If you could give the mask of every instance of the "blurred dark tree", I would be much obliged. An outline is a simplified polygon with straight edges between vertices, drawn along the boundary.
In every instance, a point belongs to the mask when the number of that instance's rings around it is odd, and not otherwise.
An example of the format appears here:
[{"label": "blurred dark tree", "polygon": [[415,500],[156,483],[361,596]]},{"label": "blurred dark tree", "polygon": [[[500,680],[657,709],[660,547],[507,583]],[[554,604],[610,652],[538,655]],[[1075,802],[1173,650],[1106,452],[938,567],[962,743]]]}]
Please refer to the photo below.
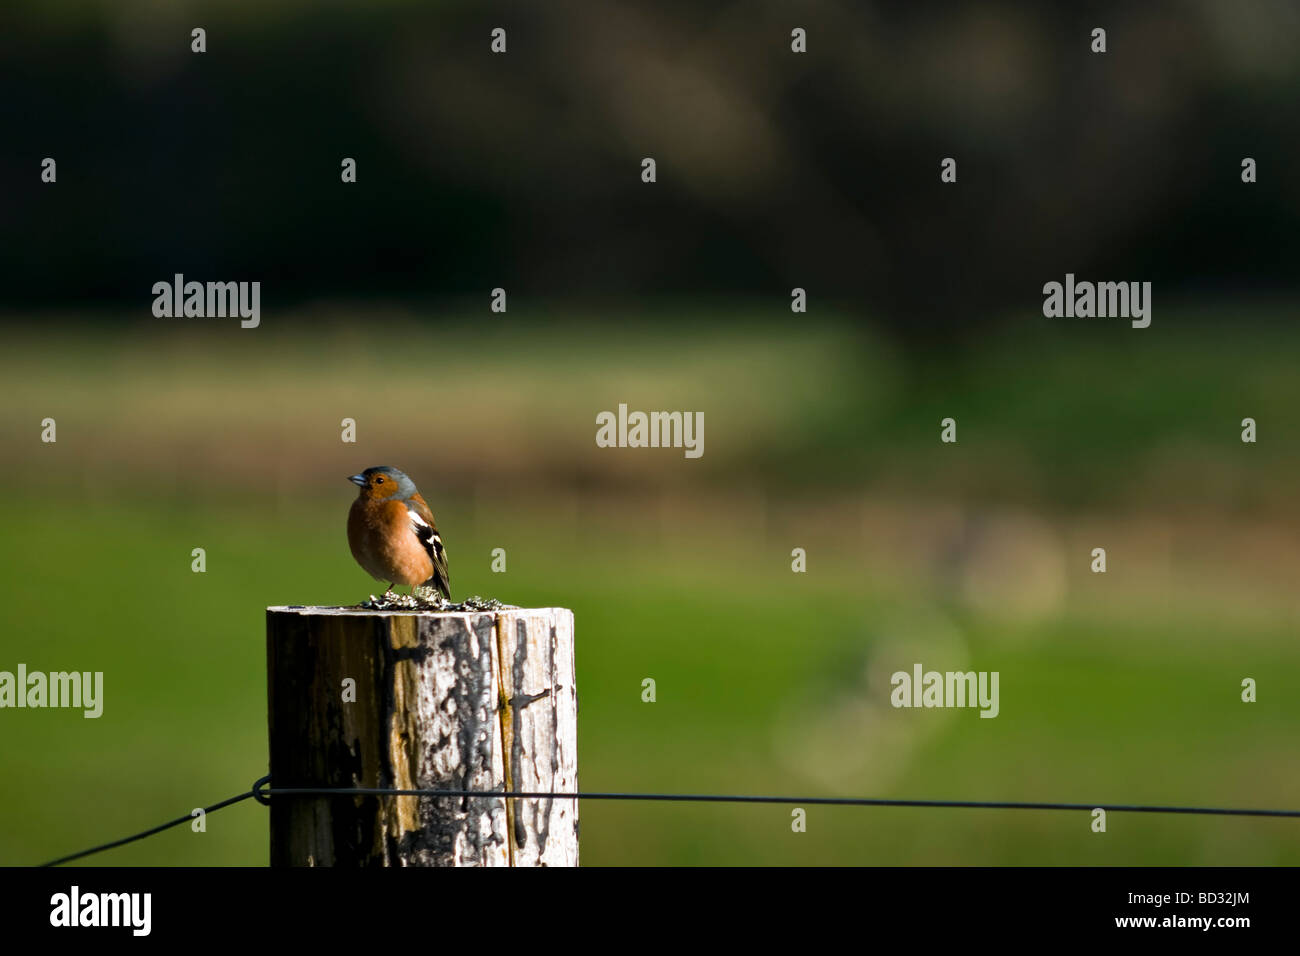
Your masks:
[{"label": "blurred dark tree", "polygon": [[[1097,4],[925,3],[642,2],[267,4],[87,2],[71,6],[12,0],[0,14],[0,308],[111,307],[148,312],[151,284],[178,271],[199,279],[262,279],[265,309],[336,297],[432,302],[508,287],[514,300],[633,301],[655,296],[771,297],[777,314],[794,285],[806,287],[814,305],[836,302],[917,337],[994,322],[1001,310],[1037,303],[1042,283],[1065,274],[1156,282],[1156,297],[1294,295],[1300,239],[1300,180],[1288,175],[1297,158],[1296,100],[1300,90],[1300,8],[1286,2]],[[38,182],[42,157],[58,160],[58,185]],[[359,183],[339,183],[342,157],[357,158]],[[1260,183],[1240,183],[1242,157],[1258,160]],[[939,182],[940,160],[958,159],[958,184]],[[189,52],[191,27],[207,29],[208,53]],[[808,54],[790,52],[792,27],[808,30]],[[658,183],[639,181],[643,156],[658,160]],[[490,52],[489,31],[508,30],[508,53]],[[1108,53],[1089,51],[1094,26],[1107,29]]]}]

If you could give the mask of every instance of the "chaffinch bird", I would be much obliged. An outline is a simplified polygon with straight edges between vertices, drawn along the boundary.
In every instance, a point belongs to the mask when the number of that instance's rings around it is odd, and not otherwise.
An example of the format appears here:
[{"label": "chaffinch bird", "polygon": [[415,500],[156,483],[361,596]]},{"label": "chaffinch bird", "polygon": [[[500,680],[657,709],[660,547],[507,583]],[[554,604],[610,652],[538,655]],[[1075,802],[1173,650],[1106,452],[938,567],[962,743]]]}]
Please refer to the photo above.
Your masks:
[{"label": "chaffinch bird", "polygon": [[431,585],[450,601],[447,555],[429,507],[410,478],[398,469],[378,465],[348,478],[361,489],[350,510],[346,527],[351,553],[360,566],[377,580],[389,582],[388,594],[399,584],[414,588],[419,585]]}]

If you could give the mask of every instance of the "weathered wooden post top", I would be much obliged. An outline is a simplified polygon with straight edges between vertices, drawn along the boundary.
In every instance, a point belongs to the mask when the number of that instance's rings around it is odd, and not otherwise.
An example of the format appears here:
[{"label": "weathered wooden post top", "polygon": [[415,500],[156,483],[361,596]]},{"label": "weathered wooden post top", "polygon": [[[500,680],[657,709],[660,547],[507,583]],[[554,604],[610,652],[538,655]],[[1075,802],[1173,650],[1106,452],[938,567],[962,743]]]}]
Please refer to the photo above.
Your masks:
[{"label": "weathered wooden post top", "polygon": [[578,865],[578,800],[537,798],[274,794],[278,788],[436,789],[483,792],[577,793],[573,613],[563,608],[524,609],[509,607],[460,611],[281,606],[267,608],[271,865],[412,866],[499,866]]}]

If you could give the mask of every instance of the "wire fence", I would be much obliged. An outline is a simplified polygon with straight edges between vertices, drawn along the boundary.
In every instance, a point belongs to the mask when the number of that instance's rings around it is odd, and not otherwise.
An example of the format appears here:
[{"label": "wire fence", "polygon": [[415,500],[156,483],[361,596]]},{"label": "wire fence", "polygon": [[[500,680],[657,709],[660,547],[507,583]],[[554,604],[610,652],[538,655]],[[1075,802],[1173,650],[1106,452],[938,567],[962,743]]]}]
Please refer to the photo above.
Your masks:
[{"label": "wire fence", "polygon": [[[792,805],[965,809],[1085,811],[1103,810],[1107,812],[1290,818],[1300,818],[1300,810],[1284,810],[1127,804],[984,801],[796,796],[605,792],[476,791],[441,789],[344,788],[302,787],[277,788],[271,786],[269,775],[256,780],[250,790],[202,809],[205,815],[250,799],[269,807],[272,797],[333,796],[407,796],[466,799],[550,799]],[[56,866],[137,841],[193,820],[191,813],[132,835],[55,859],[40,865],[46,867]]]}]

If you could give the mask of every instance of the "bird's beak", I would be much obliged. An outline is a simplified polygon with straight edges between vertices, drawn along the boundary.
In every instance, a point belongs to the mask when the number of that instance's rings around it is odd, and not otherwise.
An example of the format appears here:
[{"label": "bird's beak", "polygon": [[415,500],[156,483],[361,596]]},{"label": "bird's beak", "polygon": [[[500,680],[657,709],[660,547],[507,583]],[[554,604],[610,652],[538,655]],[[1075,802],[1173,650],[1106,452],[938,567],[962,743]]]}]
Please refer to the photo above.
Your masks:
[{"label": "bird's beak", "polygon": [[367,484],[365,476],[361,474],[357,474],[349,477],[348,480],[357,485],[363,487]]}]

